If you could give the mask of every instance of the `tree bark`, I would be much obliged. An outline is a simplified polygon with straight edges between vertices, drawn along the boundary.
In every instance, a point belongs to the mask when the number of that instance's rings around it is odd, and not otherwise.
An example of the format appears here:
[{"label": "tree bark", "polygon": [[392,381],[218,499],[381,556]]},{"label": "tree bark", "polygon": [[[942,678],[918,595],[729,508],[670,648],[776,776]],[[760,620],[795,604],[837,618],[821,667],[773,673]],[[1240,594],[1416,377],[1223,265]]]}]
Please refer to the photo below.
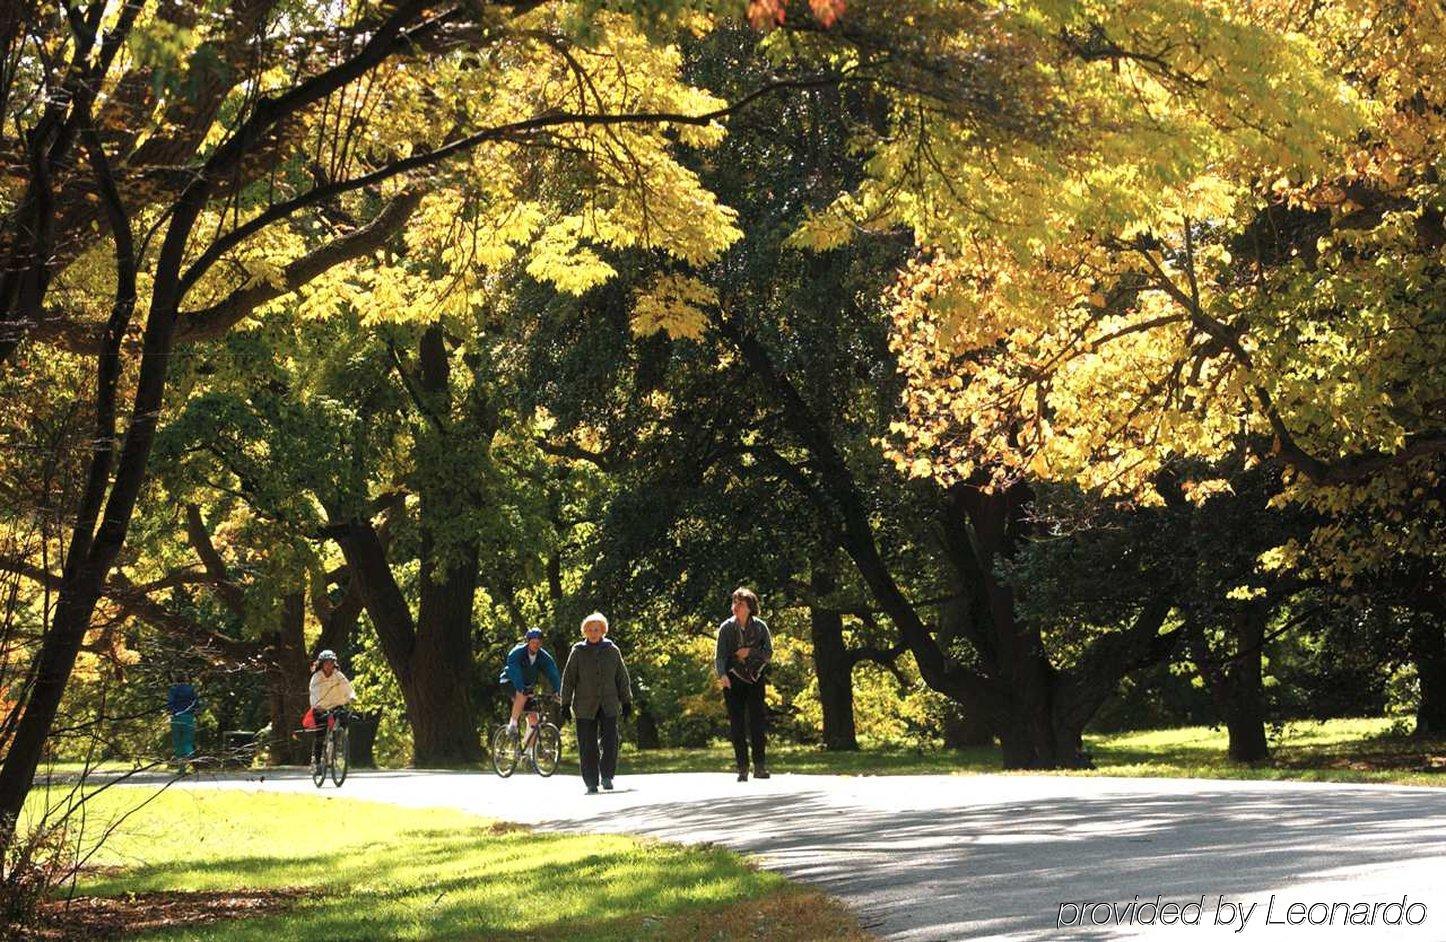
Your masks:
[{"label": "tree bark", "polygon": [[489,442],[496,429],[495,418],[476,383],[458,421],[452,418],[449,364],[442,327],[436,323],[425,330],[420,341],[417,378],[402,374],[413,394],[429,440],[417,449],[420,540],[419,604],[415,620],[387,559],[384,546],[370,520],[351,520],[330,528],[351,570],[363,603],[377,631],[384,656],[401,686],[413,738],[414,764],[419,767],[473,764],[483,758],[471,693],[473,671],[472,609],[478,582],[478,534],[466,532],[465,516],[479,507],[482,497],[477,479],[469,474],[455,475],[426,463],[445,459],[466,443]]},{"label": "tree bark", "polygon": [[[476,478],[463,474],[455,481],[438,469],[422,468],[418,488],[421,531],[421,563],[416,646],[412,665],[414,761],[418,765],[453,765],[480,762],[482,754],[471,693],[473,667],[472,611],[478,580],[478,534],[466,531],[466,515],[482,503]],[[431,432],[435,439],[427,453],[448,456],[461,449],[464,441],[486,433],[475,420],[475,402],[465,402],[460,419],[452,420],[450,367],[442,326],[437,322],[423,331],[418,358],[423,405],[439,418]]]},{"label": "tree bark", "polygon": [[823,601],[837,589],[833,573],[823,566],[816,566],[811,576],[812,602],[810,606],[810,625],[814,664],[823,716],[823,741],[826,749],[832,751],[855,751],[859,748],[854,717],[852,675],[854,660],[844,643],[842,613],[826,606]]},{"label": "tree bark", "polygon": [[298,590],[287,594],[283,600],[278,628],[274,634],[269,666],[271,732],[268,745],[272,763],[279,765],[298,765],[307,763],[310,753],[309,744],[296,731],[300,726],[302,716],[309,707],[309,665],[304,636],[305,602],[303,591]]},{"label": "tree bark", "polygon": [[1228,755],[1235,761],[1253,763],[1268,759],[1269,750],[1266,732],[1267,715],[1263,679],[1263,648],[1268,609],[1259,610],[1251,605],[1237,615],[1238,629],[1236,636],[1240,651],[1227,673],[1223,692],[1225,696],[1225,717],[1228,733]]},{"label": "tree bark", "polygon": [[1438,736],[1446,733],[1446,623],[1432,613],[1419,614],[1410,636],[1411,655],[1417,669],[1419,690],[1419,697],[1416,715],[1416,735]]},{"label": "tree bark", "polygon": [[1266,708],[1263,684],[1263,648],[1266,624],[1273,609],[1269,604],[1257,603],[1239,606],[1229,613],[1229,651],[1213,651],[1201,625],[1191,630],[1191,645],[1197,669],[1208,691],[1218,719],[1226,726],[1228,734],[1228,756],[1235,761],[1251,763],[1265,760],[1269,754],[1266,726]]}]

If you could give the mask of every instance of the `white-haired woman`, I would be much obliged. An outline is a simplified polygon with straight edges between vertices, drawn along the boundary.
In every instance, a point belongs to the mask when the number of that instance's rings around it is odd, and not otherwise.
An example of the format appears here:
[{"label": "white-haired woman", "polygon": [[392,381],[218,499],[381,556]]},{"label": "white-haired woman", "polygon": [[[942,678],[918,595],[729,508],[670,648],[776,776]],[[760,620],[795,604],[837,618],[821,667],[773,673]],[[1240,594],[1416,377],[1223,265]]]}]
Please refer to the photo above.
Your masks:
[{"label": "white-haired woman", "polygon": [[629,677],[619,649],[607,638],[608,620],[601,612],[594,612],[583,619],[581,626],[583,639],[572,646],[563,672],[561,695],[565,720],[569,711],[575,719],[582,774],[589,794],[597,794],[600,782],[603,789],[612,790],[616,772],[618,748],[618,716],[631,716],[632,701]]}]

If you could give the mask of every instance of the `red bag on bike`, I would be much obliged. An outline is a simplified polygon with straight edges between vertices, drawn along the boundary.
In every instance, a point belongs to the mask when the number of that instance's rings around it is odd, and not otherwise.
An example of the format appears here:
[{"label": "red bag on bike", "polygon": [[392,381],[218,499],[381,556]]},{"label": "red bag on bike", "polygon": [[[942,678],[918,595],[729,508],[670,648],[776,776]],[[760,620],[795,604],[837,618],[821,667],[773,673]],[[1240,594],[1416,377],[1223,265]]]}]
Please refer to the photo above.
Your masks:
[{"label": "red bag on bike", "polygon": [[316,718],[314,708],[309,708],[303,715],[301,720],[303,728],[308,730],[317,729],[320,725]]}]

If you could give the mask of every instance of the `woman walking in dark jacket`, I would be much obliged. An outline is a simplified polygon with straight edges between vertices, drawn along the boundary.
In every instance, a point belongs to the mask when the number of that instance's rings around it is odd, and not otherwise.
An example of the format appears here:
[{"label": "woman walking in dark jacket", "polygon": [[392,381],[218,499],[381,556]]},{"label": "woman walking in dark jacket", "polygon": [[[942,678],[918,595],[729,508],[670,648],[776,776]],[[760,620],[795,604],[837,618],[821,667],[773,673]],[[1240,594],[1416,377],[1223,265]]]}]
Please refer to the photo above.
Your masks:
[{"label": "woman walking in dark jacket", "polygon": [[751,745],[754,777],[767,780],[770,776],[765,763],[766,737],[765,670],[772,656],[771,634],[766,623],[758,617],[759,603],[757,595],[749,588],[739,587],[732,594],[732,616],[721,624],[718,633],[715,660],[715,671],[721,683],[730,724],[730,733],[737,765],[738,781],[746,781],[749,773],[749,753]]},{"label": "woman walking in dark jacket", "polygon": [[589,794],[597,794],[599,783],[606,790],[612,790],[616,771],[619,740],[618,716],[631,716],[632,702],[629,677],[619,649],[605,637],[609,623],[602,613],[594,612],[584,619],[581,626],[584,639],[572,647],[563,672],[561,694],[564,716],[570,711],[575,718],[582,774]]}]

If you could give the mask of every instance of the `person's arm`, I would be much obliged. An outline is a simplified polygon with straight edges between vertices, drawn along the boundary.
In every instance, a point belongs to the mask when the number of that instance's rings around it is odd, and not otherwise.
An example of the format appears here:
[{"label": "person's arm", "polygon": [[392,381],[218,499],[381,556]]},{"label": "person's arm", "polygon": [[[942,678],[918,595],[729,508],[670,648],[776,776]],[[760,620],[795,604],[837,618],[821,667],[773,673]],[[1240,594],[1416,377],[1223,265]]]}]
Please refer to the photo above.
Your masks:
[{"label": "person's arm", "polygon": [[758,645],[763,657],[762,664],[766,664],[770,662],[773,654],[773,649],[771,641],[771,632],[766,622],[759,620],[759,625],[761,629],[761,635]]},{"label": "person's arm", "polygon": [[560,696],[564,708],[570,707],[578,673],[577,655],[574,649],[570,654],[563,670]]},{"label": "person's arm", "polygon": [[309,695],[310,707],[315,709],[320,701],[320,681],[321,673],[318,671],[312,674],[309,683]]},{"label": "person's arm", "polygon": [[548,651],[540,648],[540,656],[541,666],[549,681],[554,692],[560,692],[562,684],[561,676],[555,660]]},{"label": "person's arm", "polygon": [[346,693],[346,702],[349,703],[357,699],[357,696],[348,678],[338,670],[338,675],[341,677],[341,681]]},{"label": "person's arm", "polygon": [[721,679],[727,680],[729,658],[733,655],[728,623],[726,622],[719,626],[715,659],[715,674]]},{"label": "person's arm", "polygon": [[629,675],[619,649],[617,656],[617,669],[614,676],[620,703],[625,714],[630,714],[632,707],[632,699]]}]

